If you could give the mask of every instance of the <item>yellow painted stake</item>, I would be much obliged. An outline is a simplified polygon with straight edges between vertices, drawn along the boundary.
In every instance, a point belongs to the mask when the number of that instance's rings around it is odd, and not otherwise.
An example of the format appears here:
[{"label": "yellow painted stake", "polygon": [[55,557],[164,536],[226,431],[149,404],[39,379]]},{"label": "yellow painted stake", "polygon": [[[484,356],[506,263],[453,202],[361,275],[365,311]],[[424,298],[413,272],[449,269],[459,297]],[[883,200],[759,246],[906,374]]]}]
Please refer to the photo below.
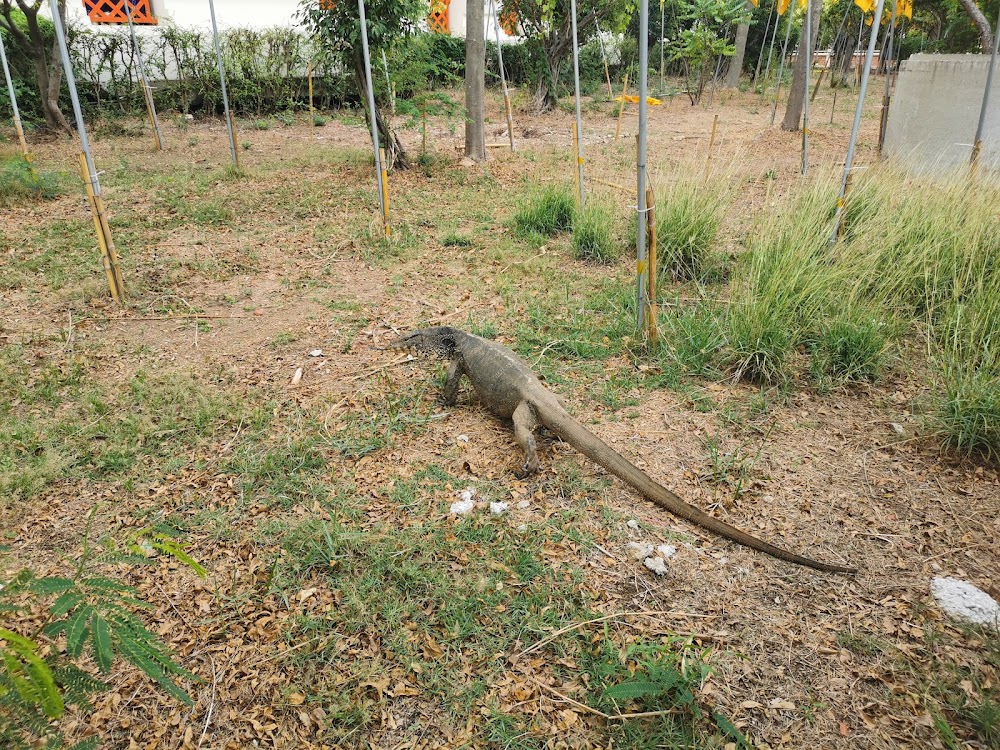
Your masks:
[{"label": "yellow painted stake", "polygon": [[116,253],[102,198],[95,193],[87,163],[86,154],[81,152],[80,156],[81,174],[87,194],[104,267],[113,299],[120,304],[124,304],[124,287]]},{"label": "yellow painted stake", "polygon": [[507,121],[510,146],[511,152],[515,152],[515,147],[513,131],[512,107],[508,89],[505,85],[503,92],[504,96],[505,112]]},{"label": "yellow painted stake", "polygon": [[233,143],[233,149],[235,157],[235,163],[237,170],[241,169],[239,157],[239,143],[235,120],[231,112],[229,118],[231,128]]},{"label": "yellow painted stake", "polygon": [[614,143],[618,142],[620,134],[622,118],[626,104],[626,100],[625,98],[627,94],[628,84],[628,72],[625,73],[622,94],[615,132]]},{"label": "yellow painted stake", "polygon": [[610,80],[610,76],[608,63],[606,57],[603,57],[604,68],[606,76],[606,80],[608,91],[609,100],[613,98],[613,92],[612,85]]},{"label": "yellow painted stake", "polygon": [[380,147],[379,151],[381,166],[380,185],[382,193],[382,198],[384,235],[387,239],[391,234],[389,213],[389,198],[388,185],[387,164],[385,150]]},{"label": "yellow painted stake", "polygon": [[315,126],[315,118],[313,78],[313,67],[311,61],[307,70],[308,85],[309,107],[310,117],[311,121],[310,125],[311,127]]},{"label": "yellow painted stake", "polygon": [[158,130],[154,112],[151,90],[145,84],[143,85],[144,99],[146,105],[148,118],[152,129],[155,147],[158,151],[163,151],[163,147]]},{"label": "yellow painted stake", "polygon": [[826,69],[821,67],[820,72],[817,80],[813,90],[810,98],[810,102],[814,102],[818,93],[818,91],[823,80]]},{"label": "yellow painted stake", "polygon": [[580,205],[580,199],[581,193],[580,188],[579,171],[578,167],[579,157],[578,139],[579,135],[575,120],[572,125],[573,168],[575,189],[578,205]]},{"label": "yellow painted stake", "polygon": [[719,116],[716,114],[713,120],[713,124],[708,149],[705,171],[705,180],[707,181],[709,177],[712,158],[712,151],[716,137],[718,120]]},{"label": "yellow painted stake", "polygon": [[648,260],[646,319],[646,328],[649,341],[655,343],[658,337],[657,324],[657,310],[656,306],[657,292],[657,225],[655,215],[655,198],[653,189],[649,186],[646,190],[646,213],[648,242],[647,246]]}]

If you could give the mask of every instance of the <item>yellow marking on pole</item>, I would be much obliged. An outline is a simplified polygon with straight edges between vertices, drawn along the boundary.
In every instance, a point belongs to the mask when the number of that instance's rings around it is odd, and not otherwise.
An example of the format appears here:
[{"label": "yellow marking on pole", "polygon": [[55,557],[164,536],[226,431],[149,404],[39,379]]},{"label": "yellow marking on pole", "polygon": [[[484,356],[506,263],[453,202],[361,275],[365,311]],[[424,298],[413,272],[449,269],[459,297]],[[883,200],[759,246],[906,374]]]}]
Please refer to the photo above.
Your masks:
[{"label": "yellow marking on pole", "polygon": [[624,77],[623,89],[617,121],[614,142],[617,143],[619,139],[623,114],[626,106],[626,98],[628,87],[628,81],[629,75],[627,71]]},{"label": "yellow marking on pole", "polygon": [[639,260],[636,267],[637,271],[637,274],[641,275],[646,273],[647,267],[647,260]]},{"label": "yellow marking on pole", "polygon": [[647,250],[649,269],[647,281],[646,331],[649,341],[655,342],[658,336],[656,303],[657,295],[657,227],[655,215],[655,196],[652,187],[646,187],[646,221],[648,237]]},{"label": "yellow marking on pole", "polygon": [[114,300],[120,304],[124,303],[124,287],[118,263],[116,251],[111,234],[103,201],[95,192],[87,161],[86,154],[81,152],[80,157],[81,174],[87,195],[102,257],[102,263],[106,273],[111,294]]},{"label": "yellow marking on pole", "polygon": [[382,203],[383,215],[384,235],[387,239],[391,233],[390,222],[389,203],[388,180],[385,150],[380,147],[379,152],[381,165],[380,186],[382,193]]},{"label": "yellow marking on pole", "polygon": [[[576,123],[574,120],[571,128],[572,136],[572,145],[574,153],[577,155],[577,161],[579,164],[578,131]],[[580,197],[581,195],[579,173],[578,169],[573,169],[574,177],[575,192],[577,200],[579,206],[581,202]]]}]

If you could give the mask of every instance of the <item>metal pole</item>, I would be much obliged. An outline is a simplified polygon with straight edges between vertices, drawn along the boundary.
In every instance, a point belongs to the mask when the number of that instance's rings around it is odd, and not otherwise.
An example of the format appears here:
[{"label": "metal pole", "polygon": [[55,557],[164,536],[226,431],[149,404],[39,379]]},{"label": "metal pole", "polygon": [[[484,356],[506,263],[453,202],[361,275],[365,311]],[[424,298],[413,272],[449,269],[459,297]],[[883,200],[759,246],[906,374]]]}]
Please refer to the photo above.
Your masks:
[{"label": "metal pole", "polygon": [[806,15],[804,32],[805,38],[805,87],[803,95],[802,153],[801,162],[801,172],[804,177],[808,171],[808,150],[810,87],[812,67],[812,27],[811,10],[813,0],[806,0]]},{"label": "metal pole", "polygon": [[[768,31],[771,30],[771,22],[778,0],[774,0],[770,7],[769,14],[767,19],[763,36],[763,43],[759,53],[754,75],[752,81],[751,89],[755,91],[762,64],[764,58],[763,55],[765,46],[767,46],[767,39]],[[772,39],[771,44],[773,49],[774,36],[777,26],[776,20],[774,29],[772,32]],[[769,53],[768,64],[770,63],[770,55]]]},{"label": "metal pole", "polygon": [[214,0],[209,0],[209,4],[213,31],[214,45],[216,53],[224,106],[224,110],[229,136],[231,155],[234,166],[238,169],[239,164],[232,118],[230,112],[230,108],[223,61],[219,40],[214,4]]},{"label": "metal pole", "polygon": [[990,98],[992,85],[1000,43],[1000,15],[994,35],[994,45],[991,56],[990,66],[987,74],[986,85],[975,137],[972,158],[973,167],[977,166],[982,146],[982,139]]},{"label": "metal pole", "polygon": [[132,0],[125,0],[124,4],[132,43],[135,51],[140,77],[154,133],[157,149],[163,151],[162,136],[159,125],[151,88],[147,79],[143,57],[136,37],[131,9]]},{"label": "metal pole", "polygon": [[787,55],[787,50],[790,39],[792,20],[793,7],[790,2],[788,10],[789,16],[787,22],[786,36],[782,52],[781,63],[779,67],[779,72],[774,104],[773,106],[770,124],[773,127],[780,94],[780,90],[783,77],[783,72]]},{"label": "metal pole", "polygon": [[58,0],[49,0],[56,40],[59,47],[66,79],[83,154],[82,165],[85,169],[86,188],[89,197],[95,225],[111,293],[114,299],[120,303],[124,301],[124,287],[117,261],[117,257],[103,205],[101,189],[86,130],[72,66],[69,56],[62,19],[59,9]]},{"label": "metal pole", "polygon": [[830,241],[831,246],[836,243],[840,229],[848,180],[851,173],[857,140],[861,122],[863,106],[872,64],[873,57],[877,39],[879,23],[883,10],[884,0],[878,0],[865,59],[863,76],[860,86],[860,92],[857,104],[841,185],[834,222],[834,226]]},{"label": "metal pole", "polygon": [[[361,28],[361,36],[364,65],[367,87],[369,115],[378,187],[380,213],[386,218],[382,179],[382,167],[373,88],[365,9],[364,0],[358,0],[358,5]],[[385,230],[388,234],[388,224]]]},{"label": "metal pole", "polygon": [[665,0],[660,0],[661,19],[660,50],[660,94],[665,90],[665,60],[664,56],[665,36]]},{"label": "metal pole", "polygon": [[896,19],[896,13],[898,0],[890,0],[892,7],[888,36],[887,54],[885,62],[886,70],[885,81],[885,85],[880,122],[880,126],[878,148],[878,153],[880,157],[881,155],[884,143],[890,100],[891,76]]},{"label": "metal pole", "polygon": [[14,89],[12,79],[8,65],[7,57],[1,34],[0,37],[0,61],[2,64],[13,113],[13,120],[16,133],[18,137],[24,159],[28,165],[29,169],[33,172],[32,162],[25,138],[21,119]]},{"label": "metal pole", "polygon": [[638,37],[639,57],[639,81],[638,85],[639,103],[639,114],[637,156],[637,260],[636,303],[637,327],[639,331],[644,330],[647,317],[647,280],[646,207],[647,114],[648,64],[648,38],[649,0],[640,0],[640,20]]},{"label": "metal pole", "polygon": [[572,30],[575,98],[576,120],[578,135],[576,154],[580,193],[579,197],[581,210],[586,206],[584,176],[583,139],[580,87],[579,60],[579,50],[577,28],[577,7],[576,0],[571,0]]},{"label": "metal pole", "polygon": [[493,4],[495,33],[497,43],[498,63],[504,101],[505,113],[507,121],[510,146],[513,153],[515,150],[515,146],[513,130],[512,108],[506,79],[502,51],[502,45],[500,35],[499,12],[499,0],[494,0]]}]

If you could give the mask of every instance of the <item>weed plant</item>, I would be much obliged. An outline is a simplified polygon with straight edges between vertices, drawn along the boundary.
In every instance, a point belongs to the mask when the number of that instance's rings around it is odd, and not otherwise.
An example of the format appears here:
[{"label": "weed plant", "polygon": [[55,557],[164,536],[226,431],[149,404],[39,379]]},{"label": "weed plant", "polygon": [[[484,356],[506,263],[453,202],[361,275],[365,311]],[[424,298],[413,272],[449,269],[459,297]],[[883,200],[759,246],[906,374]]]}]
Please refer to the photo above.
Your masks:
[{"label": "weed plant", "polygon": [[719,265],[714,256],[720,226],[728,205],[728,197],[722,182],[705,183],[686,180],[659,189],[656,202],[657,244],[659,273],[679,281],[707,281],[718,277]]},{"label": "weed plant", "polygon": [[0,207],[8,208],[31,201],[54,199],[65,192],[60,177],[54,173],[36,170],[32,171],[21,156],[0,161]]},{"label": "weed plant", "polygon": [[573,226],[572,245],[575,257],[582,260],[600,264],[610,264],[619,257],[618,246],[614,239],[614,217],[611,211],[603,205],[590,203],[579,215]]},{"label": "weed plant", "polygon": [[514,217],[515,227],[522,236],[533,234],[549,236],[572,229],[577,215],[577,204],[569,189],[563,186],[550,186],[538,192],[531,194],[519,208]]}]

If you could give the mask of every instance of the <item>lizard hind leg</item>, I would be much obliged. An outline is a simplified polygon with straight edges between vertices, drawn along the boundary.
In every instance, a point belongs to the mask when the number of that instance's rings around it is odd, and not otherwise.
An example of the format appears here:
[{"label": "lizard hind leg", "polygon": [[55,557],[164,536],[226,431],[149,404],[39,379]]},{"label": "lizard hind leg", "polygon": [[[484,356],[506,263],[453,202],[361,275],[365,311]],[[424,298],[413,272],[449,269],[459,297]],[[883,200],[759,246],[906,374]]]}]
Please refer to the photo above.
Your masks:
[{"label": "lizard hind leg", "polygon": [[537,452],[537,446],[534,431],[539,424],[533,407],[526,401],[521,401],[513,413],[512,417],[515,440],[524,452],[525,460],[522,469],[523,476],[537,472],[539,464]]}]

